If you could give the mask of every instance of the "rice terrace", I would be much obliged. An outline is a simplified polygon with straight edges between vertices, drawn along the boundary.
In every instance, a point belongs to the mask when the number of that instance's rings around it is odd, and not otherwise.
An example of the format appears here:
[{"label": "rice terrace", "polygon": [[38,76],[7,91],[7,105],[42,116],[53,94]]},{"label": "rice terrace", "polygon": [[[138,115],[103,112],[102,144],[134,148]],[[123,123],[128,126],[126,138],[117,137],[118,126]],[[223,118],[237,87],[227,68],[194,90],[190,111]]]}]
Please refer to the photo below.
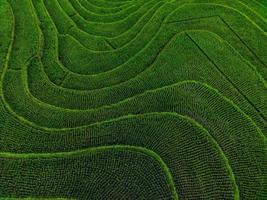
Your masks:
[{"label": "rice terrace", "polygon": [[0,171],[0,200],[12,199],[148,200],[267,200],[267,0],[0,0]]}]

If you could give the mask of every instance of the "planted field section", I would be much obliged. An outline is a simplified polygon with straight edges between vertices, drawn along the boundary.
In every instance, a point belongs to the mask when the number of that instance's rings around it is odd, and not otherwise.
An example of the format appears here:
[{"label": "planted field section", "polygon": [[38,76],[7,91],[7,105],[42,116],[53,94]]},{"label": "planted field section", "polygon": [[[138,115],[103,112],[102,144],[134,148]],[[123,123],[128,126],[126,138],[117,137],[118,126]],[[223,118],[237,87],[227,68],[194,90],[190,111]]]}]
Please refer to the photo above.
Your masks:
[{"label": "planted field section", "polygon": [[74,0],[0,0],[0,165],[0,199],[123,199],[179,200],[188,199],[197,200],[204,199],[267,200],[267,4],[265,0]]}]

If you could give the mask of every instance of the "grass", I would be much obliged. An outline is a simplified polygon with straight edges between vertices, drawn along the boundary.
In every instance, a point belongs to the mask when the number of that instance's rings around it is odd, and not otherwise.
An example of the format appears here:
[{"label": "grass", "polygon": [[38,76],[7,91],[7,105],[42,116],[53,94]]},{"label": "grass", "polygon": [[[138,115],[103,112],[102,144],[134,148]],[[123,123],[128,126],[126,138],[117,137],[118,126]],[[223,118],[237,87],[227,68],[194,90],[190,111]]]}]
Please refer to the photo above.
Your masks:
[{"label": "grass", "polygon": [[267,3],[263,0],[151,0],[147,1],[141,0],[0,0],[0,85],[0,199],[203,199],[267,199],[267,36]]}]

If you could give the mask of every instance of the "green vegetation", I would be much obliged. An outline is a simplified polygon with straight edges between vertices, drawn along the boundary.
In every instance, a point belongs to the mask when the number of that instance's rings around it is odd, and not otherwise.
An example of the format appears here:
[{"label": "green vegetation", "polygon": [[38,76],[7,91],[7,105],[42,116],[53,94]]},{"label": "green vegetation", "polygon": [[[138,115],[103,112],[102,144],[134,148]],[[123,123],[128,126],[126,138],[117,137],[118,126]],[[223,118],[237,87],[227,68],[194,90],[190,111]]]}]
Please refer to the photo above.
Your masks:
[{"label": "green vegetation", "polygon": [[178,200],[189,199],[195,200],[204,199],[233,199],[238,200],[267,199],[267,1],[263,0],[84,0],[0,0],[0,163],[0,199],[149,199],[153,200],[174,199]]}]

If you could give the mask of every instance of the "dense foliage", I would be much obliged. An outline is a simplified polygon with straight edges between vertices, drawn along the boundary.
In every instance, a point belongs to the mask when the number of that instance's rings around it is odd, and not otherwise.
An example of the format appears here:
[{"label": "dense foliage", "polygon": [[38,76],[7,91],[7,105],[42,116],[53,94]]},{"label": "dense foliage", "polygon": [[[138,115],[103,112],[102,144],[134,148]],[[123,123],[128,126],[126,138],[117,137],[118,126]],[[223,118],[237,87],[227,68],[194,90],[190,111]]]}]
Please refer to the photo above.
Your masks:
[{"label": "dense foliage", "polygon": [[149,199],[153,200],[174,199],[212,199],[216,200],[225,199],[267,199],[267,15],[267,0],[0,0],[0,184],[0,199],[14,199],[18,198],[31,199]]}]

